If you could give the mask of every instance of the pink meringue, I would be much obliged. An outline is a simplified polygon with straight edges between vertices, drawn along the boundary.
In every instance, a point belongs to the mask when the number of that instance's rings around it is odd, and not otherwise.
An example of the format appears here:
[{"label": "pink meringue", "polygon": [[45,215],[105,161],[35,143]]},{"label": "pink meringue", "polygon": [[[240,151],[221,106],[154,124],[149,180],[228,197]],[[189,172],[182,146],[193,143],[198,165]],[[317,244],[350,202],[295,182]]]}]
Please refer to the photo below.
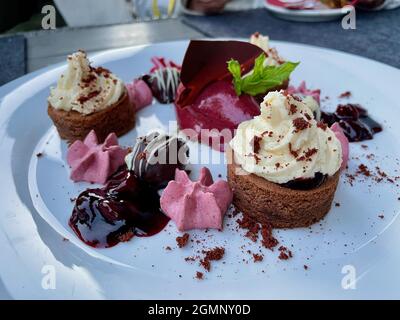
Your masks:
[{"label": "pink meringue", "polygon": [[193,229],[202,229],[207,228],[222,229],[224,215],[232,201],[233,193],[229,185],[226,181],[220,180],[214,183],[210,171],[204,167],[201,170],[199,180],[195,182],[192,182],[185,171],[176,170],[175,175],[175,180],[169,182],[166,188],[163,192],[160,201],[161,207],[165,214],[175,222],[179,231],[183,231]]},{"label": "pink meringue", "polygon": [[342,159],[341,170],[344,170],[347,166],[348,161],[349,157],[349,142],[343,131],[343,130],[339,124],[340,123],[335,122],[331,127],[330,129],[335,133],[335,135],[340,142],[342,147]]},{"label": "pink meringue", "polygon": [[126,86],[129,96],[131,103],[135,105],[137,111],[151,104],[153,99],[153,95],[151,90],[147,84],[146,83],[146,82],[140,79],[136,79],[131,83],[126,84]]},{"label": "pink meringue", "polygon": [[316,100],[319,105],[320,103],[320,95],[321,91],[318,89],[313,90],[307,89],[305,80],[304,82],[303,80],[299,86],[300,87],[289,86],[287,90],[288,93],[292,95],[295,94],[299,94],[307,96],[311,96]]},{"label": "pink meringue", "polygon": [[124,159],[128,151],[119,146],[116,134],[114,133],[110,133],[102,144],[98,144],[98,139],[94,130],[92,130],[86,137],[83,142],[79,140],[75,141],[68,149],[67,154],[67,162],[71,168],[70,178],[75,182],[82,181],[104,184],[108,179],[120,166],[124,164]]}]

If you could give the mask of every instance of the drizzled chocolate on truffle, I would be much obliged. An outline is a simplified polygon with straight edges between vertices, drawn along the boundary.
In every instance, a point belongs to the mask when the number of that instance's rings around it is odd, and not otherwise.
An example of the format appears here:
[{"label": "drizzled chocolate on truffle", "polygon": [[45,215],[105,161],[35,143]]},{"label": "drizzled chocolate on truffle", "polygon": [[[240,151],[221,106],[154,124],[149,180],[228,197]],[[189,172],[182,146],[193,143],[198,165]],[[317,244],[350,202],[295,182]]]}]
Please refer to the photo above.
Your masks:
[{"label": "drizzled chocolate on truffle", "polygon": [[185,142],[181,139],[174,136],[169,136],[158,132],[154,132],[144,137],[140,137],[131,153],[127,155],[126,162],[129,170],[134,172],[135,175],[140,179],[144,180],[154,187],[159,188],[165,187],[169,180],[173,179],[176,169],[182,170],[188,162],[189,150]]},{"label": "drizzled chocolate on truffle", "polygon": [[174,102],[178,86],[180,82],[180,73],[178,69],[171,67],[164,68],[160,68],[156,70],[152,73],[148,75],[143,76],[141,80],[145,81],[150,88],[154,97],[161,103],[165,104]]}]

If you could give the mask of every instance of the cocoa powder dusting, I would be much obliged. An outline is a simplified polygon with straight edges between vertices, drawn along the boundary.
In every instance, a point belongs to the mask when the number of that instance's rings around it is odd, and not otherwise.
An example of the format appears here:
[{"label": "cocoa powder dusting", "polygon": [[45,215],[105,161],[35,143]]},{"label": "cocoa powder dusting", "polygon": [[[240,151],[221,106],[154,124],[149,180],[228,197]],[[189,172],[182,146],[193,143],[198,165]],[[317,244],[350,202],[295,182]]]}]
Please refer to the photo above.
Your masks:
[{"label": "cocoa powder dusting", "polygon": [[100,94],[100,91],[98,90],[96,90],[91,92],[86,96],[81,96],[77,99],[80,104],[83,104],[87,101],[95,97]]}]

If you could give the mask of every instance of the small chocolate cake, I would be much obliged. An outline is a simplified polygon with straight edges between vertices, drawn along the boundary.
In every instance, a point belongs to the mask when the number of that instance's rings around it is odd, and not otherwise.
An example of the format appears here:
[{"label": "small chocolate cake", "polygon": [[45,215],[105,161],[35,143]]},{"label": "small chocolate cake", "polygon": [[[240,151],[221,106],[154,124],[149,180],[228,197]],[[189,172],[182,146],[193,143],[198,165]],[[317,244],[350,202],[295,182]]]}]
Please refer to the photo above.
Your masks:
[{"label": "small chocolate cake", "polygon": [[[239,211],[261,223],[266,223],[276,228],[288,228],[307,227],[322,219],[329,212],[339,180],[339,171],[334,176],[328,177],[317,187],[305,190],[295,189],[270,182],[267,180],[254,174],[244,173],[242,168],[232,161],[229,161],[228,168],[228,181],[231,187],[234,191],[234,196],[233,203]],[[230,149],[227,157],[232,157],[232,152]]]},{"label": "small chocolate cake", "polygon": [[68,111],[53,108],[49,103],[48,108],[48,114],[54,123],[61,138],[66,140],[70,143],[72,143],[76,140],[83,140],[91,130],[95,130],[97,136],[100,142],[104,141],[108,134],[114,132],[118,137],[126,133],[134,127],[135,121],[135,108],[130,101],[127,92],[125,91],[119,100],[114,104],[102,110],[86,115],[80,113],[74,110]]}]

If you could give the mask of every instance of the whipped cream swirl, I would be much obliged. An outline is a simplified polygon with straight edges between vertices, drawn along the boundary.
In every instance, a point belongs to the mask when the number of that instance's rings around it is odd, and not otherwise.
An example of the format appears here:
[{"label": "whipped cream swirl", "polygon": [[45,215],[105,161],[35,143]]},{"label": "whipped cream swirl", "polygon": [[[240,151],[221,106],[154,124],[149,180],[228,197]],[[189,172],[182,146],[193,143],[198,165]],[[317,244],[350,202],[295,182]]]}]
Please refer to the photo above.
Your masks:
[{"label": "whipped cream swirl", "polygon": [[325,125],[316,121],[313,114],[313,107],[309,106],[305,102],[282,91],[269,92],[261,105],[261,115],[240,124],[234,137],[229,144],[234,152],[234,159],[246,172],[255,174],[275,183],[282,184],[296,179],[313,178],[318,172],[332,176],[339,170],[342,160],[342,150],[341,145],[332,130]]},{"label": "whipped cream swirl", "polygon": [[82,114],[87,115],[104,109],[118,102],[125,92],[125,87],[123,82],[108,70],[101,67],[95,68],[91,67],[88,59],[86,53],[81,50],[67,57],[68,64],[67,69],[60,77],[56,87],[52,88],[48,101],[53,108],[66,111],[74,110]]},{"label": "whipped cream swirl", "polygon": [[275,48],[271,48],[269,44],[269,37],[256,32],[256,33],[252,34],[250,38],[250,43],[257,46],[263,50],[266,54],[266,58],[264,62],[264,66],[277,66],[284,63],[285,62],[279,55],[276,49]]}]

